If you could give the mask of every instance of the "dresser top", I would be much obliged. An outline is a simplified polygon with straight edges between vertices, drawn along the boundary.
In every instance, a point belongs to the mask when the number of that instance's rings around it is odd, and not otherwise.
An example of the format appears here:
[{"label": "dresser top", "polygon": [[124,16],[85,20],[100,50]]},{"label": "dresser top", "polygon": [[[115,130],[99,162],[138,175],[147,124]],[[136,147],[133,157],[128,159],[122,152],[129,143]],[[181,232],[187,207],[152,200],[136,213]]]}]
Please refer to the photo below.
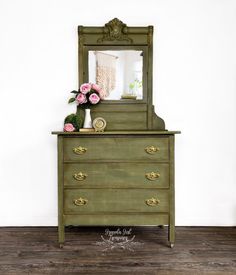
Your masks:
[{"label": "dresser top", "polygon": [[113,131],[95,132],[67,132],[57,131],[53,131],[52,134],[57,135],[71,136],[78,135],[170,135],[179,134],[182,132],[178,131],[169,131],[165,130],[163,131]]}]

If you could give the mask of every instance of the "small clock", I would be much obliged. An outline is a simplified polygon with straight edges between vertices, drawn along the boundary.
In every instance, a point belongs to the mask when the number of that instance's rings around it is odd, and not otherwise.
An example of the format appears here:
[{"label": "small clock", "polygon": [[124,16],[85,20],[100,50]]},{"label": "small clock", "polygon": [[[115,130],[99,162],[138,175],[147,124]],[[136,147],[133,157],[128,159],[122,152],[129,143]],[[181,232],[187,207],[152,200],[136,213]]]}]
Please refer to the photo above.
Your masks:
[{"label": "small clock", "polygon": [[106,122],[104,118],[100,117],[96,118],[93,120],[93,126],[96,132],[103,132],[106,126]]}]

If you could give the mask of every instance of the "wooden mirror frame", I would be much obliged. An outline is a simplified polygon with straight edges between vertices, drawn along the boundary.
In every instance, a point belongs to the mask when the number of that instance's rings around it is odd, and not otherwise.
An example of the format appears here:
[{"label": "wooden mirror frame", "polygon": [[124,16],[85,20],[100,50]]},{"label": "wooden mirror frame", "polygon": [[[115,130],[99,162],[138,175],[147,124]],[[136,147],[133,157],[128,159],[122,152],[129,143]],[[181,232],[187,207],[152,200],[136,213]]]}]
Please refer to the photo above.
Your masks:
[{"label": "wooden mirror frame", "polygon": [[[116,18],[115,18],[107,23],[106,23],[104,27],[98,27],[78,26],[79,44],[78,50],[79,52],[79,86],[83,83],[88,82],[89,78],[88,71],[88,52],[91,50],[139,50],[143,51],[143,100],[104,100],[98,105],[91,109],[92,118],[103,117],[107,122],[107,130],[165,130],[165,124],[163,120],[155,114],[152,99],[153,56],[153,26],[141,27],[128,27],[123,22]],[[83,117],[83,113],[79,107],[77,110]]]},{"label": "wooden mirror frame", "polygon": [[84,55],[85,59],[83,64],[84,76],[84,83],[89,81],[89,68],[88,64],[89,58],[89,51],[103,51],[107,50],[114,51],[130,50],[141,51],[143,52],[143,60],[142,58],[143,66],[143,71],[142,80],[143,84],[142,91],[143,98],[141,99],[131,100],[127,99],[113,100],[105,100],[100,103],[107,104],[115,103],[119,104],[128,103],[126,104],[141,103],[147,103],[147,90],[148,92],[147,85],[148,83],[147,78],[148,64],[147,59],[148,61],[147,54],[147,48],[146,46],[138,45],[121,45],[123,46],[117,45],[97,45],[93,46],[89,45],[90,46],[84,46]]}]

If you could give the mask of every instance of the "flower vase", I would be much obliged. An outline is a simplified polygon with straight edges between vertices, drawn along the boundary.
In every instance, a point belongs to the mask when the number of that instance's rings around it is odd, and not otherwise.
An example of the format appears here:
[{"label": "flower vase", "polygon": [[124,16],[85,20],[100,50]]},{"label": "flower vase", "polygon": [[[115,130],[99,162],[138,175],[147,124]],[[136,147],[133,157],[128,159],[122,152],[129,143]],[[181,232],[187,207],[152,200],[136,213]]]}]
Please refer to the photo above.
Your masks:
[{"label": "flower vase", "polygon": [[92,121],[91,116],[90,109],[85,109],[85,116],[84,121],[83,128],[92,129]]}]

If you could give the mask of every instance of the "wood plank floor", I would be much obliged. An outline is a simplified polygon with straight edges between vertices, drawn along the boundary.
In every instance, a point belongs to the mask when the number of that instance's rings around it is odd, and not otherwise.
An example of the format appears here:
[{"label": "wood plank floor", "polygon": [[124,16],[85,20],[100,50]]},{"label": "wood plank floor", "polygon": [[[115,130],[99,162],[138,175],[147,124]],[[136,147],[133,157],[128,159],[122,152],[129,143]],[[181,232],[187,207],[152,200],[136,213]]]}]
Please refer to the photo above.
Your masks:
[{"label": "wood plank floor", "polygon": [[[66,243],[62,249],[59,248],[57,242],[57,227],[4,227],[0,228],[0,274],[56,274],[131,274],[202,274],[236,274],[236,228],[224,227],[176,227],[176,246],[172,249],[167,246],[167,228],[162,229],[158,227],[151,226],[149,227],[132,227],[129,239],[133,238],[131,247],[104,246],[101,234],[105,240],[108,240],[104,230],[108,229],[113,231],[119,228],[121,232],[124,229],[128,230],[130,227],[71,227],[66,229]],[[115,243],[118,244],[120,240],[115,238]]]}]

